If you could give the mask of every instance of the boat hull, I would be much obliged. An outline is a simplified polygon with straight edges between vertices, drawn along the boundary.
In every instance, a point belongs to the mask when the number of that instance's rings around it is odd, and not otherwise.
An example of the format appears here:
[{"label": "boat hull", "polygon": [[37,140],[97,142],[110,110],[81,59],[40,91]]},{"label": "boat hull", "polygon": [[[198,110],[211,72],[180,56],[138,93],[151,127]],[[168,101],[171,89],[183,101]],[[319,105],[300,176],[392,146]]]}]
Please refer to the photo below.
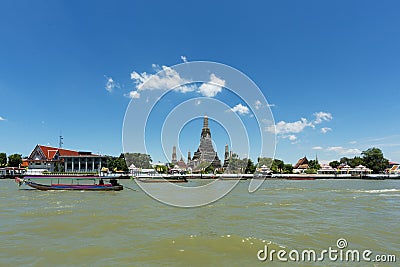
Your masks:
[{"label": "boat hull", "polygon": [[162,179],[152,178],[137,178],[134,180],[140,181],[138,182],[151,183],[164,183],[168,182],[173,183],[184,183],[188,182],[187,179],[166,179],[160,178]]},{"label": "boat hull", "polygon": [[311,177],[288,177],[283,179],[290,180],[315,180],[315,178]]},{"label": "boat hull", "polygon": [[53,190],[67,190],[88,191],[119,191],[123,190],[123,186],[121,185],[113,185],[109,184],[101,185],[76,185],[62,184],[58,184],[46,185],[37,183],[30,181],[25,181],[25,184],[33,188],[44,191]]},{"label": "boat hull", "polygon": [[174,183],[184,183],[188,182],[188,181],[185,176],[168,175],[162,176],[163,175],[158,175],[156,176],[138,176],[134,178],[137,181],[147,183],[163,183],[167,182]]}]

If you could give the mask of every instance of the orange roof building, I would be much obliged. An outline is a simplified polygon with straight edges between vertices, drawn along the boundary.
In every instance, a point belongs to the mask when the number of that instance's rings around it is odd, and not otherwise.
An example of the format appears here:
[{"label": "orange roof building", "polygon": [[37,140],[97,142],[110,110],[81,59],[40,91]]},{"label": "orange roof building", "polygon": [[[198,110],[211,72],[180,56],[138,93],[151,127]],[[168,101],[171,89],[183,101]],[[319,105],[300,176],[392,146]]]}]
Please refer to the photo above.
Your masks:
[{"label": "orange roof building", "polygon": [[307,169],[308,167],[308,158],[307,160],[306,156],[298,160],[298,162],[294,165],[294,169]]},{"label": "orange roof building", "polygon": [[302,158],[298,160],[298,161],[293,167],[293,172],[296,173],[304,173],[305,170],[308,169],[308,165],[309,161],[308,160],[305,155],[305,157]]},{"label": "orange roof building", "polygon": [[51,172],[97,172],[103,167],[107,167],[107,158],[104,156],[97,155],[90,152],[70,150],[66,149],[47,146],[40,145],[38,144],[31,153],[27,160],[28,168],[31,169],[44,169]]}]

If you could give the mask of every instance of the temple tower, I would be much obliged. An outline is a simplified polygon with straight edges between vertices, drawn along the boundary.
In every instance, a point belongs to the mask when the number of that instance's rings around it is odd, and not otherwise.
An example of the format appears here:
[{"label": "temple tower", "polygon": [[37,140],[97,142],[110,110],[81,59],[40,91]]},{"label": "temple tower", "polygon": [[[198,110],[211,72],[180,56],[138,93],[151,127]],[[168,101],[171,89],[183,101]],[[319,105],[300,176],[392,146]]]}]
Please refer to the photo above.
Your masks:
[{"label": "temple tower", "polygon": [[176,148],[175,144],[173,147],[172,158],[171,164],[172,162],[172,164],[176,164],[177,162]]},{"label": "temple tower", "polygon": [[230,157],[229,154],[229,148],[227,143],[225,147],[224,162],[223,167],[226,168],[228,166]]},{"label": "temple tower", "polygon": [[200,144],[196,152],[195,151],[193,157],[192,161],[197,162],[196,166],[202,162],[207,162],[215,168],[220,168],[221,166],[221,162],[212,144],[211,133],[208,123],[208,118],[206,115],[203,122],[203,126],[200,139]]}]

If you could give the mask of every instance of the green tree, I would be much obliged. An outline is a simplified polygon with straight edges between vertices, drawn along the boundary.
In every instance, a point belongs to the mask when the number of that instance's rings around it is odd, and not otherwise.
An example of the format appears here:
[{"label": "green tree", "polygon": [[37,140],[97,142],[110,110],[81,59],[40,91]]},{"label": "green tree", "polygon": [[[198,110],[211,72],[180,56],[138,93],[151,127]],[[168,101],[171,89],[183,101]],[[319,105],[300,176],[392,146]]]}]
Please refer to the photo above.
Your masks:
[{"label": "green tree", "polygon": [[340,164],[345,164],[350,165],[350,161],[352,160],[346,157],[342,157],[340,160]]},{"label": "green tree", "polygon": [[359,165],[364,165],[364,162],[362,158],[358,156],[355,156],[354,158],[350,160],[349,165],[353,168],[354,168]]},{"label": "green tree", "polygon": [[375,173],[379,173],[383,171],[387,168],[389,167],[389,161],[385,158],[384,157],[382,151],[378,148],[374,147],[362,152],[363,159],[364,165],[374,171],[372,172]]},{"label": "green tree", "polygon": [[286,174],[291,174],[293,171],[293,165],[291,164],[284,164],[283,172]]},{"label": "green tree", "polygon": [[22,162],[22,155],[20,154],[13,154],[8,157],[8,166],[11,167],[19,167]]},{"label": "green tree", "polygon": [[150,156],[151,155],[139,153],[125,153],[124,156],[126,163],[126,165],[129,167],[132,163],[135,167],[140,168],[150,169],[151,168],[151,164],[152,160]]},{"label": "green tree", "polygon": [[318,160],[310,160],[308,164],[308,169],[319,170],[321,168],[319,163]]},{"label": "green tree", "polygon": [[274,159],[272,163],[271,170],[275,173],[279,173],[283,172],[284,167],[284,163],[283,161],[278,159]]},{"label": "green tree", "polygon": [[116,159],[118,158],[110,156],[108,157],[107,158],[107,164],[108,168],[112,171],[114,171],[114,168],[115,170],[117,164],[116,163]]},{"label": "green tree", "polygon": [[118,161],[119,163],[118,164],[119,170],[121,170],[125,172],[128,172],[129,171],[128,167],[126,163],[125,156],[123,153],[121,153],[119,158]]},{"label": "green tree", "polygon": [[318,160],[310,160],[308,163],[308,169],[306,170],[305,171],[306,174],[316,174],[319,169],[321,168],[319,163]]},{"label": "green tree", "polygon": [[207,173],[212,173],[210,174],[214,173],[215,169],[213,165],[210,164],[209,166],[205,168],[204,172]]},{"label": "green tree", "polygon": [[6,153],[0,153],[0,167],[3,167],[7,165],[7,157]]},{"label": "green tree", "polygon": [[248,164],[248,160],[246,159],[240,159],[236,153],[233,153],[229,160],[229,164],[226,170],[228,172],[226,173],[231,173],[235,174],[238,173],[242,173],[245,171],[246,167]]},{"label": "green tree", "polygon": [[340,164],[340,162],[336,160],[329,163],[329,165],[333,168],[337,168]]},{"label": "green tree", "polygon": [[110,170],[115,172],[116,171],[121,171],[128,172],[128,168],[125,161],[123,154],[122,153],[120,157],[111,157],[111,156],[107,158],[107,165]]},{"label": "green tree", "polygon": [[246,174],[253,174],[255,172],[256,168],[256,167],[250,158],[249,160],[248,158],[247,165],[245,171]]}]

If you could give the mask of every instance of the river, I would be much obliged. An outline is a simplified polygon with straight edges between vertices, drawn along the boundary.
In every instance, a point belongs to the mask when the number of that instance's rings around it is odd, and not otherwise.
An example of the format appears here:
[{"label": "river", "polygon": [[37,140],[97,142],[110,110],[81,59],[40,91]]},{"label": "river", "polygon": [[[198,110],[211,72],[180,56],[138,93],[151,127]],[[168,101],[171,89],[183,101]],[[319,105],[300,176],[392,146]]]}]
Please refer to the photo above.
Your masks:
[{"label": "river", "polygon": [[[337,240],[341,238],[347,241],[347,249],[371,250],[374,254],[395,255],[400,262],[400,180],[371,181],[351,180],[319,180],[305,181],[273,180],[265,181],[259,190],[251,194],[247,192],[249,181],[241,181],[235,189],[219,201],[200,208],[176,208],[157,202],[143,192],[133,181],[123,180],[119,182],[137,191],[127,189],[117,192],[39,191],[17,186],[13,180],[0,180],[0,266],[263,266],[284,265],[277,260],[261,262],[257,257],[258,251],[266,248],[277,250],[300,250],[311,249],[321,251],[330,247],[337,248]],[[295,266],[342,266],[349,263],[325,259],[319,262],[297,262]],[[373,266],[378,263],[362,262],[352,264],[358,266]],[[208,182],[200,180],[193,180],[188,183],[192,186]],[[378,266],[395,266],[395,263],[382,263]]]}]

